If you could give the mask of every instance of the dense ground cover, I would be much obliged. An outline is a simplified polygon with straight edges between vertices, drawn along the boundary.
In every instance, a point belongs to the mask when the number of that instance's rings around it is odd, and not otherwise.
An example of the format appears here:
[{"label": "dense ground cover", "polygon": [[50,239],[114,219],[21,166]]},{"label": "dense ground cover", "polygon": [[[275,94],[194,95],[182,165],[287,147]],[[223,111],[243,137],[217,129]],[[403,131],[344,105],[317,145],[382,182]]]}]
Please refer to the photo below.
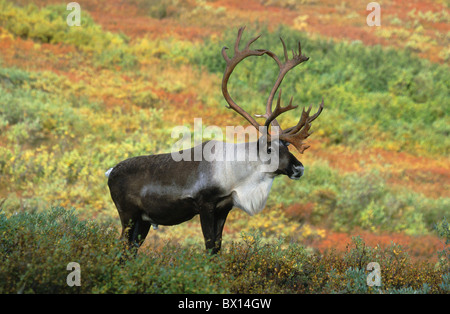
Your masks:
[{"label": "dense ground cover", "polygon": [[[110,244],[110,262],[120,274],[117,282],[130,281],[129,288],[108,287],[93,269],[92,284],[82,288],[82,292],[132,292],[131,279],[125,276],[115,263],[118,218],[108,193],[104,171],[131,155],[169,152],[176,139],[171,138],[172,128],[177,125],[193,126],[194,117],[202,117],[204,125],[241,125],[243,120],[225,109],[220,90],[221,74],[225,66],[220,52],[222,46],[232,47],[238,26],[247,25],[244,40],[262,32],[263,35],[254,45],[270,49],[282,55],[282,48],[277,36],[282,36],[290,47],[300,38],[304,53],[312,58],[298,69],[289,73],[283,83],[283,95],[294,95],[294,102],[299,105],[318,104],[324,97],[326,109],[314,127],[312,146],[300,159],[306,167],[305,177],[293,184],[287,179],[276,179],[267,207],[259,217],[248,217],[237,209],[232,212],[225,228],[225,251],[219,260],[231,284],[223,292],[368,292],[338,285],[339,278],[352,278],[357,281],[366,276],[362,264],[355,268],[355,261],[347,262],[352,246],[361,248],[363,242],[370,256],[378,252],[385,258],[399,251],[408,252],[408,269],[416,269],[404,276],[418,276],[419,268],[427,279],[424,287],[417,279],[384,286],[383,292],[411,289],[422,292],[443,292],[444,273],[438,254],[445,246],[434,228],[449,212],[449,150],[448,8],[437,2],[409,2],[400,8],[396,2],[383,4],[383,26],[376,30],[365,25],[365,5],[357,6],[356,1],[338,5],[306,1],[300,5],[295,1],[79,1],[82,8],[82,27],[67,27],[65,5],[57,1],[36,1],[34,4],[0,1],[0,200],[5,234],[15,238],[11,230],[22,230],[53,206],[75,207],[84,233],[97,232]],[[149,257],[158,265],[145,267],[166,267],[177,253],[190,262],[183,266],[195,273],[194,264],[209,265],[201,250],[202,236],[197,219],[176,227],[152,231],[136,263],[142,266]],[[270,58],[255,58],[240,64],[229,85],[232,93],[247,110],[259,114],[276,76],[276,66]],[[32,254],[24,240],[8,240],[2,244],[4,261],[18,260],[20,254]],[[5,282],[14,282],[9,291],[40,291],[39,288],[28,288],[30,281],[17,281],[24,269],[2,268],[3,275],[11,274]],[[239,252],[253,252],[238,276],[231,268]],[[296,269],[293,265],[319,265],[328,261],[333,267],[318,273],[308,273],[308,266]],[[285,265],[295,279],[275,275],[274,265]],[[163,292],[161,282],[152,288],[139,286],[138,291]],[[54,238],[45,239],[45,226],[38,225],[39,244]],[[79,237],[66,228],[55,237]],[[209,283],[222,280],[211,270],[206,279]],[[48,259],[44,245],[34,258]],[[294,113],[282,120],[285,125],[294,124]],[[265,273],[263,283],[257,283],[257,268]],[[10,243],[19,243],[25,247],[11,252]],[[66,256],[84,251],[65,247]],[[261,259],[264,255],[275,256],[267,265]],[[220,292],[212,283],[206,292]],[[250,243],[245,234],[261,240]],[[159,253],[172,257],[158,261]],[[165,252],[163,248],[168,243],[173,243]],[[283,253],[293,258],[280,259]],[[197,249],[187,253],[188,246]],[[336,246],[337,252],[326,251]],[[90,245],[87,237],[83,245]]]},{"label": "dense ground cover", "polygon": [[[127,255],[117,237],[117,232],[107,224],[95,222],[80,221],[74,213],[63,208],[53,208],[39,214],[21,213],[8,217],[0,213],[0,259],[2,263],[0,293],[7,293],[447,293],[450,288],[450,278],[448,274],[449,259],[442,260],[438,268],[426,263],[414,263],[400,245],[391,244],[388,248],[368,247],[360,237],[353,238],[346,251],[341,253],[334,251],[327,254],[314,254],[303,246],[296,243],[285,244],[282,238],[273,243],[265,243],[259,232],[243,233],[241,241],[235,242],[217,256],[206,255],[204,251],[172,243],[158,250],[153,250],[140,254],[135,258]],[[378,262],[382,271],[381,285],[373,286],[366,284],[370,272],[365,269],[370,262]],[[72,268],[68,267],[69,263],[78,263],[80,272],[77,285],[70,285]],[[446,221],[437,227],[444,240],[450,241]]]}]

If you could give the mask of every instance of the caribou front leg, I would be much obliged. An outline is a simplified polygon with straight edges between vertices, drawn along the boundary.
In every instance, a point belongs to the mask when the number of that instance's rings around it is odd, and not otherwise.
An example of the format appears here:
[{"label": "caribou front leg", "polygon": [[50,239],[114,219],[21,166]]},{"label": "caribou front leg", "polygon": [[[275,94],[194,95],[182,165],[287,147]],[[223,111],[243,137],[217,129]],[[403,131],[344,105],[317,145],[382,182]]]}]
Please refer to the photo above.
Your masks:
[{"label": "caribou front leg", "polygon": [[228,203],[230,204],[226,204],[223,206],[217,206],[215,210],[214,222],[215,228],[215,239],[214,254],[219,252],[221,250],[222,238],[223,229],[229,212],[230,212],[233,206],[232,203]]},{"label": "caribou front leg", "polygon": [[200,210],[200,220],[203,234],[205,243],[205,249],[211,253],[209,254],[215,254],[218,252],[215,248],[216,244],[215,234],[215,230],[214,211],[215,207],[211,205],[203,205]]}]

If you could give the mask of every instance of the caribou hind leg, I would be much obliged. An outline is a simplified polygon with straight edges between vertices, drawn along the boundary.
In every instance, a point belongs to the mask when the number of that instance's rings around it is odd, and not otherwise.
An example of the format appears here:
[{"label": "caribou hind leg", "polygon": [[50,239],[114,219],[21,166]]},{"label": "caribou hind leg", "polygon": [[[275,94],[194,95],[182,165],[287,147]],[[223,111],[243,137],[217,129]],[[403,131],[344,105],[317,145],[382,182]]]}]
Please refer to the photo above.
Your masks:
[{"label": "caribou hind leg", "polygon": [[[130,220],[129,227],[125,228],[122,233],[122,238],[126,238],[128,243],[129,247],[139,248],[144,241],[149,231],[151,225],[150,222],[142,220],[139,216],[139,218],[132,220]],[[124,233],[125,230],[125,235]]]},{"label": "caribou hind leg", "polygon": [[150,223],[139,218],[135,220],[130,219],[128,224],[124,225],[122,221],[123,226],[122,231],[121,238],[124,242],[123,254],[120,258],[120,263],[123,264],[129,257],[133,258],[137,256],[138,250],[144,241],[149,231],[150,227]]},{"label": "caribou hind leg", "polygon": [[125,240],[127,245],[128,249],[134,251],[133,253],[136,254],[138,249],[144,241],[150,229],[151,223],[142,219],[140,212],[140,210],[127,208],[127,210],[122,210],[123,207],[117,207],[122,209],[118,211],[121,220],[122,228],[121,239]]}]

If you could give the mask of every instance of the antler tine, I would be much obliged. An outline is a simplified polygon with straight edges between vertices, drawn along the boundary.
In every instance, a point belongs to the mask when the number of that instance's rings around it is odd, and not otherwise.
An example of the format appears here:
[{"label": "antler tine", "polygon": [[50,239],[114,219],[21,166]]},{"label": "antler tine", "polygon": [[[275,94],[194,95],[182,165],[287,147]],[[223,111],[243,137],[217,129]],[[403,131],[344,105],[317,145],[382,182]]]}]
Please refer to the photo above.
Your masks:
[{"label": "antler tine", "polygon": [[[297,108],[299,106],[292,106],[293,97],[291,97],[288,106],[284,107],[281,106],[281,100],[282,90],[280,89],[278,96],[277,103],[275,109],[267,118],[265,125],[267,128],[271,123],[272,121],[276,121],[275,118],[281,114],[287,111],[292,110]],[[277,121],[275,125],[276,126],[280,126]]]},{"label": "antler tine", "polygon": [[226,50],[229,48],[227,47],[223,47],[221,51],[222,55],[226,62],[228,64],[231,60],[228,56],[226,52]]},{"label": "antler tine", "polygon": [[239,53],[239,46],[242,35],[244,30],[245,30],[245,26],[243,27],[242,27],[238,30],[238,34],[235,42],[234,49],[235,54]]},{"label": "antler tine", "polygon": [[284,41],[281,36],[280,39],[282,43],[284,52],[285,62],[289,61],[288,60],[288,56],[286,46]]},{"label": "antler tine", "polygon": [[250,45],[254,42],[261,37],[261,34],[252,39],[248,41],[244,49],[244,50],[248,50]]},{"label": "antler tine", "polygon": [[311,117],[309,118],[308,122],[312,122],[313,121],[319,116],[322,111],[324,107],[324,101],[322,96],[322,101],[317,112]]},{"label": "antler tine", "polygon": [[323,99],[322,97],[322,102],[319,106],[318,110],[313,116],[309,117],[309,114],[312,108],[311,104],[306,112],[304,107],[302,113],[301,117],[296,125],[287,129],[283,131],[286,134],[294,134],[298,132],[306,123],[310,123],[312,122],[319,116],[323,109],[324,103],[323,104]]}]

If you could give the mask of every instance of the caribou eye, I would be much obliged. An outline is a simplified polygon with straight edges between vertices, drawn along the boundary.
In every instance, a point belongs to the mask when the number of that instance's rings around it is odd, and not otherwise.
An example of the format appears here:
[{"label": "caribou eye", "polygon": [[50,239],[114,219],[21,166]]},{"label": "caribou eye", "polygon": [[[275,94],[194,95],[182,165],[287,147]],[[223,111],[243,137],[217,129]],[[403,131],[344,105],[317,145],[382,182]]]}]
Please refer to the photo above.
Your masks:
[{"label": "caribou eye", "polygon": [[282,140],[281,139],[282,144],[287,147],[291,144],[290,143],[286,141]]}]

